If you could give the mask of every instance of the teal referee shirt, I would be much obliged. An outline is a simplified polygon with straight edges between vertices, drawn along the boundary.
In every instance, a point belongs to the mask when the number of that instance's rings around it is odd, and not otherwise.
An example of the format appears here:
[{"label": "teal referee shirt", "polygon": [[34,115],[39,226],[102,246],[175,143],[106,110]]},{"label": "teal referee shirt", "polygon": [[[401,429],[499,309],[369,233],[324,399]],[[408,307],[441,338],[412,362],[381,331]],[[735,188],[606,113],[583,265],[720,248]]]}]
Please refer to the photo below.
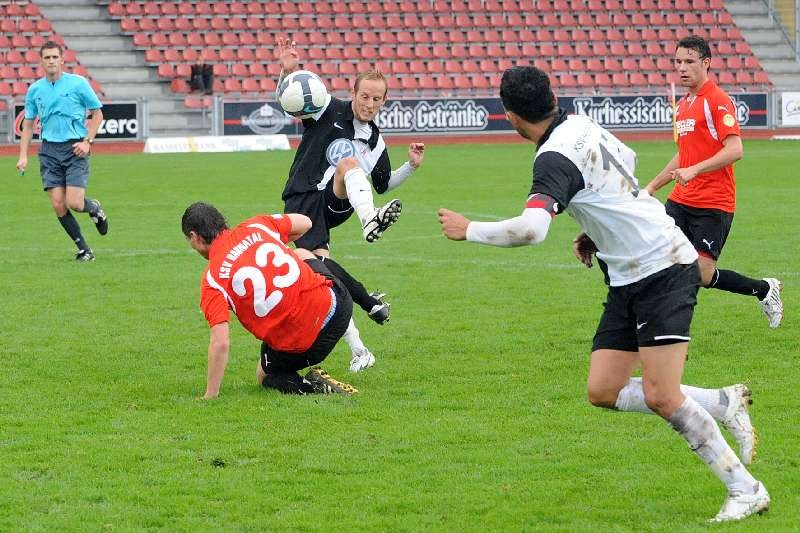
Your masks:
[{"label": "teal referee shirt", "polygon": [[49,142],[61,142],[85,138],[88,132],[85,124],[87,110],[100,109],[102,105],[96,94],[84,77],[68,73],[62,73],[59,79],[52,83],[45,77],[38,80],[31,85],[27,92],[25,102],[25,119],[32,120],[39,115],[42,131],[41,138]]}]

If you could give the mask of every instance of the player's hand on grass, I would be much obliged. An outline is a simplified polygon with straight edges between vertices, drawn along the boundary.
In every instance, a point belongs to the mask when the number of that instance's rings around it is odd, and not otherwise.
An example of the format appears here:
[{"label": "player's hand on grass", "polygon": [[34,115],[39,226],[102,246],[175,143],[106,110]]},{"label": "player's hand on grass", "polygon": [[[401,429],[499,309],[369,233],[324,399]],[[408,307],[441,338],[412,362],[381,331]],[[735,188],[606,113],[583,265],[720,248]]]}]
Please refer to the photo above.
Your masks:
[{"label": "player's hand on grass", "polygon": [[461,241],[466,239],[467,228],[470,222],[470,220],[458,213],[441,207],[438,212],[439,221],[442,226],[442,232],[448,239]]},{"label": "player's hand on grass", "polygon": [[277,39],[279,61],[283,74],[286,75],[298,69],[299,61],[299,53],[295,47],[296,43],[288,38],[279,36]]},{"label": "player's hand on grass", "polygon": [[592,268],[593,264],[592,259],[594,253],[598,251],[594,242],[584,233],[580,233],[573,241],[573,253],[578,260],[588,268]]},{"label": "player's hand on grass", "polygon": [[411,166],[415,169],[419,167],[422,163],[424,156],[424,150],[425,146],[424,143],[411,143],[409,147],[408,156],[408,160]]}]

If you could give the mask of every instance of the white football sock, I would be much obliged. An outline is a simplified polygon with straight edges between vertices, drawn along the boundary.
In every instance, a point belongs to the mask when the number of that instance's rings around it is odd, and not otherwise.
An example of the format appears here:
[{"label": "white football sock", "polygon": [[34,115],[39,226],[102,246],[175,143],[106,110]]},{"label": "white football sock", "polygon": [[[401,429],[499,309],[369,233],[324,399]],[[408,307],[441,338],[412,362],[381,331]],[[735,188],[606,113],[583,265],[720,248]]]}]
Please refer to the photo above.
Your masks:
[{"label": "white football sock", "polygon": [[[680,385],[681,391],[684,395],[692,398],[716,420],[721,420],[725,415],[728,405],[728,398],[721,389],[708,389],[685,385]],[[615,406],[620,411],[631,412],[654,413],[646,406],[641,378],[631,378],[626,386],[620,390]]]},{"label": "white football sock", "polygon": [[359,351],[366,350],[366,348],[362,340],[361,340],[359,331],[356,327],[354,322],[351,317],[348,327],[343,336],[344,339],[349,346],[352,353]]},{"label": "white football sock", "polygon": [[372,192],[372,188],[363,169],[359,168],[355,168],[346,172],[344,176],[344,182],[348,198],[363,227],[373,216],[375,209]]},{"label": "white football sock", "polygon": [[673,414],[669,420],[669,424],[684,437],[690,447],[709,467],[712,471],[726,486],[729,492],[739,492],[747,494],[752,494],[757,486],[757,481],[747,470],[722,436],[718,426],[709,413],[694,400],[687,396],[681,406]]}]

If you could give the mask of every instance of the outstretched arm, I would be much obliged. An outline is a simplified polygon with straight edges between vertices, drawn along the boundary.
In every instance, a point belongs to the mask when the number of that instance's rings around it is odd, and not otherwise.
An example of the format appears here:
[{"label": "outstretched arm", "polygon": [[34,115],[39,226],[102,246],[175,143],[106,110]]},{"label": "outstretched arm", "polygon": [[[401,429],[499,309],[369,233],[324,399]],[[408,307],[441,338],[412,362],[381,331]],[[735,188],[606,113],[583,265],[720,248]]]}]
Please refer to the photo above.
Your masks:
[{"label": "outstretched arm", "polygon": [[210,331],[210,339],[208,351],[208,359],[207,388],[203,399],[210,399],[218,396],[225,370],[227,365],[229,353],[229,324],[225,322],[213,326]]},{"label": "outstretched arm", "polygon": [[410,143],[408,153],[408,161],[392,172],[388,182],[387,191],[394,189],[406,181],[417,168],[421,165],[424,158],[424,143]]},{"label": "outstretched arm", "polygon": [[438,213],[444,235],[451,240],[463,240],[501,247],[512,247],[538,244],[546,238],[552,217],[546,209],[538,208],[525,208],[520,216],[496,222],[479,222],[471,221],[462,215],[444,208],[440,209]]}]

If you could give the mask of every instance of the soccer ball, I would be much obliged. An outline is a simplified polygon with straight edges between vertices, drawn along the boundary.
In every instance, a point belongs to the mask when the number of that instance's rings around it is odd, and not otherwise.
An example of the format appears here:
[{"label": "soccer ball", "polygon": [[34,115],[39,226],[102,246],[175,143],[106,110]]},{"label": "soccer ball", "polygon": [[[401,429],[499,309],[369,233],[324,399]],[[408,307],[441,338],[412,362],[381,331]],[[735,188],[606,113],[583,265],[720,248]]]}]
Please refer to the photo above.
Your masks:
[{"label": "soccer ball", "polygon": [[300,70],[291,73],[282,80],[277,90],[279,103],[286,113],[297,118],[304,119],[320,111],[325,105],[328,93],[324,83],[315,73],[304,70]]}]

